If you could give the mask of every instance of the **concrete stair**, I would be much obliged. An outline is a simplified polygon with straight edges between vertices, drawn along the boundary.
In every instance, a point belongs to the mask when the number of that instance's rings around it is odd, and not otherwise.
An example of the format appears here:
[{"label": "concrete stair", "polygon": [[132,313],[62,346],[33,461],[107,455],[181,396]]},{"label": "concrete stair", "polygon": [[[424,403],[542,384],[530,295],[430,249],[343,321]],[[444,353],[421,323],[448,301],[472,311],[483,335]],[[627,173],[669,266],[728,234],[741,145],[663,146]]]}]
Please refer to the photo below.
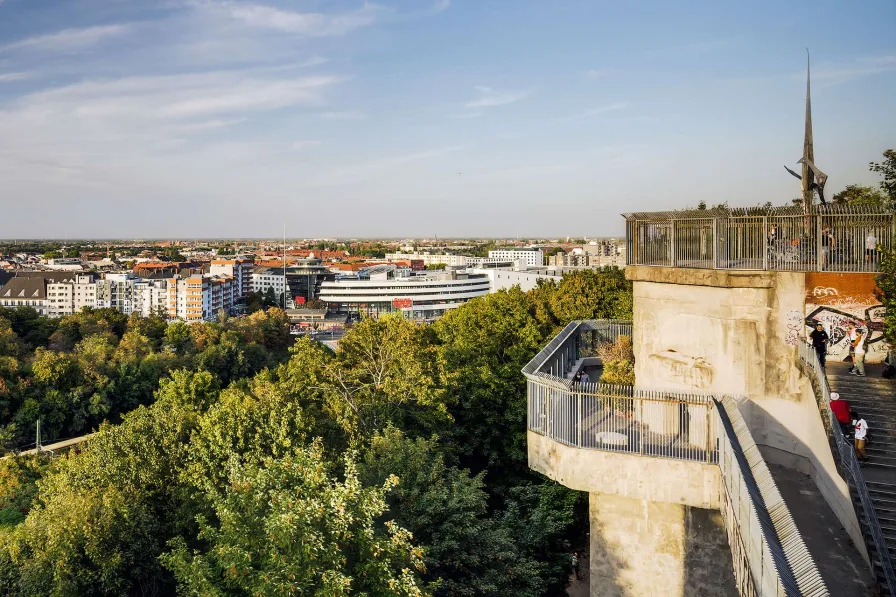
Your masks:
[{"label": "concrete stair", "polygon": [[[872,442],[865,447],[870,461],[863,466],[863,474],[883,536],[892,560],[896,562],[896,380],[883,379],[880,375],[883,367],[870,365],[866,367],[867,377],[852,376],[848,372],[849,365],[841,363],[828,363],[827,376],[831,390],[840,394],[841,398],[848,401],[852,409],[858,412],[868,424]],[[889,595],[878,559],[873,544],[869,541],[870,556],[874,562],[874,571],[881,585],[882,595]],[[870,537],[866,514],[862,509],[853,485],[849,484],[865,536]]]}]

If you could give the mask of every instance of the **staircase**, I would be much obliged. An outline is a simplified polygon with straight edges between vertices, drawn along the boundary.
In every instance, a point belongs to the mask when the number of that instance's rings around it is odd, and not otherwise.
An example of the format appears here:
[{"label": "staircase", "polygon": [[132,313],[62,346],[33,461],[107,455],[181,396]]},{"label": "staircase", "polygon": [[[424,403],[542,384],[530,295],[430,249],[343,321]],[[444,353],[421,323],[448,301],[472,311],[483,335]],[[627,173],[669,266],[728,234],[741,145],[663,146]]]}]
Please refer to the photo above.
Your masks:
[{"label": "staircase", "polygon": [[[882,366],[866,365],[866,378],[848,374],[849,365],[842,363],[828,363],[827,376],[831,391],[839,393],[866,421],[873,441],[865,448],[870,461],[863,466],[863,476],[891,557],[896,560],[896,380],[889,380],[881,377]],[[884,596],[888,594],[873,548],[869,545],[871,558],[875,561],[875,573],[881,583]],[[859,501],[852,495],[863,528],[866,524],[865,515],[858,506]],[[855,487],[850,482],[850,491],[855,493]]]}]

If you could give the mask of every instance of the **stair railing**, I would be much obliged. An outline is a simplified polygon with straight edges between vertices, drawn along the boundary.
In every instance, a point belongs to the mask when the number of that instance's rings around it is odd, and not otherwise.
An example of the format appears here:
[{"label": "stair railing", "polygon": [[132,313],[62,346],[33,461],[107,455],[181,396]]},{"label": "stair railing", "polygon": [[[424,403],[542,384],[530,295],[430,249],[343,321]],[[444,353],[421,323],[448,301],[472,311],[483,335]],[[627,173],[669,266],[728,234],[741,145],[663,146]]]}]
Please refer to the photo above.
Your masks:
[{"label": "stair railing", "polygon": [[800,359],[815,376],[815,386],[821,394],[821,398],[828,414],[831,429],[840,457],[841,468],[850,478],[846,480],[852,482],[864,513],[872,544],[877,555],[890,595],[896,595],[896,575],[894,571],[892,559],[880,526],[853,444],[844,437],[842,430],[830,406],[830,387],[825,373],[820,364],[816,351],[806,339],[802,339],[798,345],[798,354]]}]

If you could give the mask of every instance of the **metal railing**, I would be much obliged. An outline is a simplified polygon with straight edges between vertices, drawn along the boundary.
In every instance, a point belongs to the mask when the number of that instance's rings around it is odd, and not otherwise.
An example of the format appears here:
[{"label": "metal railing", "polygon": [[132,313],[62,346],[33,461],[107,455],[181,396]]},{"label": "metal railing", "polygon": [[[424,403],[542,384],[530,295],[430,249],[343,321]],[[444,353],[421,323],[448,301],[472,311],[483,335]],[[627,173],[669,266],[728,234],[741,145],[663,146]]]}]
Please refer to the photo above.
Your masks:
[{"label": "metal railing", "polygon": [[845,438],[839,423],[830,407],[830,387],[824,370],[820,364],[816,351],[804,338],[798,345],[798,354],[800,359],[806,366],[815,380],[815,386],[820,394],[819,398],[825,407],[828,415],[829,426],[838,452],[841,471],[848,477],[847,482],[853,485],[867,524],[862,526],[868,530],[865,534],[869,549],[874,548],[890,595],[896,595],[896,577],[891,556],[881,529],[879,521],[852,443]]},{"label": "metal railing", "polygon": [[563,379],[580,358],[595,356],[597,347],[602,343],[615,342],[620,335],[632,335],[632,322],[620,320],[580,320],[571,322],[548,343],[522,370],[525,375],[540,374]]},{"label": "metal railing", "polygon": [[675,459],[713,463],[717,461],[716,439],[717,433],[713,401],[709,395],[669,392],[636,390],[631,386],[617,386],[593,383],[572,383],[568,389],[555,380],[530,377],[528,381],[528,429],[569,446]]},{"label": "metal railing", "polygon": [[734,400],[727,396],[715,403],[719,421],[719,463],[723,485],[722,512],[734,562],[735,578],[740,595],[821,597],[830,595],[815,563],[802,539],[765,463]]},{"label": "metal railing", "polygon": [[625,214],[627,235],[627,264],[691,268],[750,270],[863,272],[875,272],[880,270],[881,246],[892,247],[896,231],[896,219],[892,210],[878,207],[825,205],[812,207],[806,212],[800,207],[699,210]]}]

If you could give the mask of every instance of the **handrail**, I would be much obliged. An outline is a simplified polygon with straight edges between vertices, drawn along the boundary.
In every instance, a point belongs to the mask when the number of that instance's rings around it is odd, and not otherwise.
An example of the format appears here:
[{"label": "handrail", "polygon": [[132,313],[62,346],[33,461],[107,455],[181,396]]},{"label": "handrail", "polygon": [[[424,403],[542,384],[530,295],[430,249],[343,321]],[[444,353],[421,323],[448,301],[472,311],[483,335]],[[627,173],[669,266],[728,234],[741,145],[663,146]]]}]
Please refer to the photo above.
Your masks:
[{"label": "handrail", "polygon": [[[742,550],[751,570],[751,584],[756,595],[782,595],[797,597],[826,597],[829,593],[813,559],[810,554],[734,400],[729,395],[715,401],[721,429],[719,436],[719,460],[726,497],[724,514],[733,516],[737,523],[730,528],[738,535],[729,542]],[[754,551],[753,523],[754,518],[761,530],[761,554]],[[742,520],[746,505],[750,520]],[[768,586],[769,578],[774,578],[776,587]],[[768,577],[766,570],[774,571],[774,577]],[[747,540],[743,542],[742,533],[747,534]],[[743,572],[735,566],[736,575]]]},{"label": "handrail", "polygon": [[632,322],[628,320],[619,320],[603,319],[601,320],[574,320],[568,324],[523,367],[522,372],[527,375],[541,374],[539,376],[551,375],[543,371],[546,363],[569,341],[578,341],[577,332],[586,331],[608,332],[608,341],[614,341],[623,331],[631,335]]},{"label": "handrail", "polygon": [[882,569],[889,593],[896,596],[896,577],[891,556],[881,529],[879,521],[853,446],[844,437],[840,425],[830,407],[830,387],[825,373],[821,366],[814,348],[803,338],[798,345],[798,356],[815,376],[817,387],[828,414],[831,430],[839,453],[841,469],[851,478],[863,510],[876,554]]}]

